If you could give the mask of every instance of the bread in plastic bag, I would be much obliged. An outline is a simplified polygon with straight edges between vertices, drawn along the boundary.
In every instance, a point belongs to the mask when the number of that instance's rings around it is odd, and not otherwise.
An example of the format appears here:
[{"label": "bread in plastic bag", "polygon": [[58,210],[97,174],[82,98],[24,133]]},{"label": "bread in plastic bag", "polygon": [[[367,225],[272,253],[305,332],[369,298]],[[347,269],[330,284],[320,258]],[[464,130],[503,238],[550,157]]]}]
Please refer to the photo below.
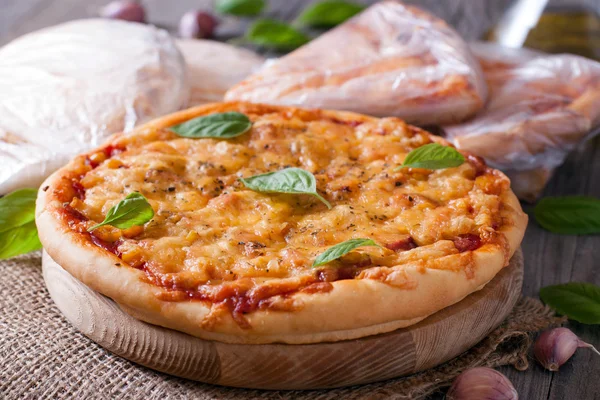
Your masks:
[{"label": "bread in plastic bag", "polygon": [[199,105],[204,103],[222,101],[227,90],[260,68],[264,62],[264,58],[249,50],[218,42],[209,40],[185,39],[179,39],[175,42],[183,54],[187,65],[188,79],[191,91],[189,106]]},{"label": "bread in plastic bag", "polygon": [[263,67],[260,71],[228,91],[226,99],[352,111],[378,116],[396,116],[416,124],[438,124],[459,122],[473,115],[482,108],[486,97],[486,87],[480,67],[459,34],[443,21],[417,8],[393,1],[385,1],[376,4],[338,27],[325,33],[299,49]]},{"label": "bread in plastic bag", "polygon": [[539,195],[552,174],[553,170],[562,163],[569,152],[600,129],[600,63],[578,56],[565,54],[551,55],[525,50],[505,48],[495,44],[476,43],[471,46],[474,54],[479,58],[484,70],[489,91],[489,99],[485,109],[473,119],[465,123],[445,127],[446,134],[458,148],[470,151],[485,158],[492,166],[505,171],[512,181],[513,191],[523,200],[534,201]]},{"label": "bread in plastic bag", "polygon": [[129,130],[141,122],[179,109],[187,102],[189,95],[183,58],[167,32],[148,25],[113,20],[87,19],[70,22],[31,33],[15,40],[0,49],[0,195],[22,187],[36,187],[48,175],[71,159],[76,154],[99,145],[112,133]]}]

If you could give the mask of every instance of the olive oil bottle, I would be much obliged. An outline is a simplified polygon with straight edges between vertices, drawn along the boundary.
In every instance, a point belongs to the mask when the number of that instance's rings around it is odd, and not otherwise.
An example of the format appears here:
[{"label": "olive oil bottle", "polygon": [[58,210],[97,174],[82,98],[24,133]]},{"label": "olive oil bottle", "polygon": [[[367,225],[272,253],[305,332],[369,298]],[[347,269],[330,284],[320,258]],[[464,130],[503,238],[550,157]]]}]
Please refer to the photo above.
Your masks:
[{"label": "olive oil bottle", "polygon": [[486,40],[497,42],[509,47],[527,47],[551,53],[569,53],[576,54],[590,58],[600,60],[600,0],[577,1],[569,0],[516,0],[497,24],[485,36]]}]

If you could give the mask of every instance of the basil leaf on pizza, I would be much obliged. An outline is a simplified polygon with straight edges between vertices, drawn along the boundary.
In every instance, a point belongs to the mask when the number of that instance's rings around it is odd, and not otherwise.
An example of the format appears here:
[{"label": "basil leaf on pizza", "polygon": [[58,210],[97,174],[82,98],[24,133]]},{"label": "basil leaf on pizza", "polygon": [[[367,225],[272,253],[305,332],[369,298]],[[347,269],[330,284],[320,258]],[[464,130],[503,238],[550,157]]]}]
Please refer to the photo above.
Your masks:
[{"label": "basil leaf on pizza", "polygon": [[251,43],[256,45],[281,51],[286,51],[293,50],[307,43],[310,39],[308,36],[285,23],[278,21],[267,19],[263,19],[257,21],[251,25],[244,38]]},{"label": "basil leaf on pizza", "polygon": [[241,135],[250,130],[252,123],[246,115],[238,112],[224,112],[198,117],[177,125],[171,127],[170,130],[183,137],[190,138],[211,138],[230,139]]},{"label": "basil leaf on pizza", "polygon": [[358,4],[341,0],[326,0],[311,4],[305,9],[296,20],[300,24],[311,27],[320,28],[330,28],[342,23],[365,9],[363,5]]},{"label": "basil leaf on pizza", "polygon": [[600,324],[600,287],[596,285],[589,283],[572,282],[570,283],[562,284],[545,287],[540,290],[540,297],[546,304],[559,313],[566,316],[570,319],[586,324]]},{"label": "basil leaf on pizza", "polygon": [[265,7],[265,0],[217,0],[215,4],[215,10],[219,13],[232,15],[240,17],[251,17],[259,15]]},{"label": "basil leaf on pizza", "polygon": [[298,168],[287,168],[282,170],[258,175],[247,178],[240,179],[247,188],[260,192],[273,193],[304,194],[312,195],[320,200],[330,209],[332,208],[331,204],[318,193],[316,187],[316,180],[313,174],[305,170]]},{"label": "basil leaf on pizza", "polygon": [[40,249],[42,246],[39,240],[35,220],[35,203],[38,192],[34,189],[20,189],[0,198],[0,259],[8,258]]},{"label": "basil leaf on pizza", "polygon": [[103,222],[88,229],[88,233],[102,226],[109,225],[121,229],[126,229],[135,226],[140,226],[151,220],[154,216],[154,211],[148,201],[141,193],[133,192],[124,199],[110,209]]},{"label": "basil leaf on pizza", "polygon": [[371,239],[361,238],[356,239],[351,239],[333,246],[328,249],[317,257],[313,263],[312,267],[316,267],[324,265],[345,255],[351,251],[359,247],[370,246],[374,246],[381,247],[376,242]]},{"label": "basil leaf on pizza", "polygon": [[561,234],[596,234],[600,233],[600,199],[591,197],[577,196],[566,196],[562,197],[546,197],[540,200],[534,209],[534,215],[537,222],[541,227],[551,232]]},{"label": "basil leaf on pizza", "polygon": [[465,157],[454,148],[449,146],[444,146],[437,143],[430,143],[413,150],[408,154],[403,163],[403,164],[395,169],[396,171],[405,168],[421,168],[434,170],[437,169],[442,169],[461,166],[465,161]]}]

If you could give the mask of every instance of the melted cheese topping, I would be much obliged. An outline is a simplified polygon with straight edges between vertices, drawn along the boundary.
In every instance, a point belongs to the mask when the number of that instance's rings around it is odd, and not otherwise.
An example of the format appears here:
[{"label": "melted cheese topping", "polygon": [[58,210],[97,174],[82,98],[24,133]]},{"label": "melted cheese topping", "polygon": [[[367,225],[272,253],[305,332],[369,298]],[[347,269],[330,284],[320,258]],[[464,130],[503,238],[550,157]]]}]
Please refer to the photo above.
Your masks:
[{"label": "melted cheese topping", "polygon": [[[274,281],[299,282],[302,277],[327,281],[348,278],[386,279],[393,269],[400,272],[403,265],[419,263],[427,268],[453,268],[438,260],[465,250],[456,238],[473,238],[491,243],[497,229],[503,224],[501,195],[509,189],[509,182],[503,175],[482,165],[475,158],[456,168],[432,171],[420,169],[394,170],[411,150],[432,141],[430,135],[395,118],[369,119],[354,122],[323,117],[317,111],[259,112],[248,106],[244,111],[254,123],[252,129],[238,138],[227,140],[182,138],[168,130],[150,129],[114,140],[109,147],[87,156],[87,171],[80,180],[86,195],[72,200],[70,205],[90,220],[81,223],[88,227],[103,220],[109,209],[131,192],[137,191],[146,196],[155,211],[155,219],[143,226],[121,231],[106,225],[93,234],[111,245],[125,262],[146,272],[154,283],[171,289],[200,291],[234,281],[247,288]],[[301,167],[316,175],[318,192],[334,206],[331,210],[313,196],[257,193],[244,187],[239,178],[282,169],[288,167]],[[384,246],[360,248],[318,270],[311,268],[314,258],[329,247],[352,238],[372,238]],[[341,273],[347,266],[355,271],[345,276]]]}]

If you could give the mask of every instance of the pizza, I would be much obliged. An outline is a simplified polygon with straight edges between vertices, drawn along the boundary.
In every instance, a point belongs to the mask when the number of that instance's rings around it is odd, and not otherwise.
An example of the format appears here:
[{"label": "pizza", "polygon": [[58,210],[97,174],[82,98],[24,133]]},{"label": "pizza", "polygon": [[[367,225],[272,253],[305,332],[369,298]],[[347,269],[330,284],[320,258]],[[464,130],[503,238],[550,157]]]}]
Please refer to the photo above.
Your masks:
[{"label": "pizza", "polygon": [[[117,134],[98,149],[77,157],[50,177],[40,188],[36,213],[40,239],[50,256],[77,279],[119,304],[122,309],[139,319],[206,339],[234,343],[310,343],[351,339],[382,333],[409,326],[481,289],[505,266],[521,242],[527,221],[505,175],[486,166],[482,159],[463,152],[465,163],[447,169],[399,168],[409,152],[430,143],[450,144],[397,118],[377,118],[351,113],[234,102],[205,105],[172,114],[136,128],[131,134]],[[194,138],[178,136],[173,127],[192,119],[227,112],[242,113],[252,122],[251,128],[235,138]],[[242,181],[249,177],[287,168],[303,169],[314,175],[318,197],[292,193],[268,193],[249,189]],[[130,194],[144,195],[154,212],[154,217],[144,225],[121,229],[108,225],[88,231],[103,220],[111,207]],[[369,238],[380,245],[359,247],[324,265],[315,266],[315,259],[333,246],[356,238]]]}]

